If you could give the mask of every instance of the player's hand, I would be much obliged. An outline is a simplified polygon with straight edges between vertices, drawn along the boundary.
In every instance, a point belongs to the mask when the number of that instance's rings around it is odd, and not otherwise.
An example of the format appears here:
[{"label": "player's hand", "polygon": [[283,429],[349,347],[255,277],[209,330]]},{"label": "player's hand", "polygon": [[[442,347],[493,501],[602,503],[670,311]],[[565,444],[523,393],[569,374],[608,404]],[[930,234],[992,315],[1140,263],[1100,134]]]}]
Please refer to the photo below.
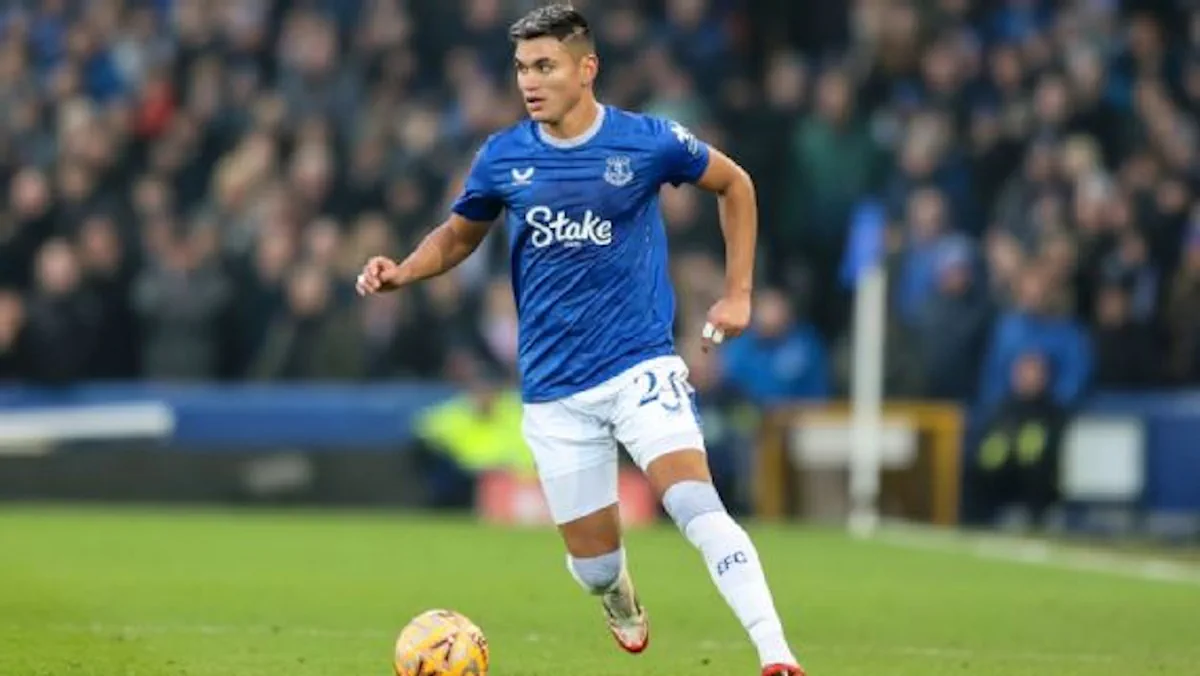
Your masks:
[{"label": "player's hand", "polygon": [[356,291],[361,296],[365,296],[382,291],[392,290],[398,287],[391,281],[398,266],[392,259],[382,256],[376,256],[368,260],[356,280]]},{"label": "player's hand", "polygon": [[707,315],[707,320],[702,333],[702,347],[706,352],[713,347],[722,343],[725,339],[736,337],[746,330],[749,325],[751,317],[751,299],[750,294],[741,294],[734,296],[727,296],[717,301],[710,309]]}]

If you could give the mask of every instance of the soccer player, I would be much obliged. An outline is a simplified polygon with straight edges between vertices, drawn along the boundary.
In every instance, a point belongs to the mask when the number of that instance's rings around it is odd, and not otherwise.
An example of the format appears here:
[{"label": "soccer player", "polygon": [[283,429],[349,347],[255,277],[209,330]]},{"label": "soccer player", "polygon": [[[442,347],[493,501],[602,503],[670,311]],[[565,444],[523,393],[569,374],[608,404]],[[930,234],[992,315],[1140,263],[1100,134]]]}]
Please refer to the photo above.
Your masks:
[{"label": "soccer player", "polygon": [[538,7],[511,26],[516,77],[530,119],[490,136],[479,150],[450,215],[400,263],[383,256],[367,261],[356,285],[360,295],[393,290],[447,272],[471,255],[503,210],[511,253],[511,279],[519,315],[519,349],[524,431],[551,514],[566,545],[568,570],[587,591],[599,596],[610,630],[623,650],[639,654],[649,642],[649,624],[625,565],[617,503],[618,441],[645,473],[670,517],[702,555],[715,585],[747,631],[760,656],[763,676],[804,676],[789,647],[754,545],[743,528],[731,518],[712,484],[687,369],[673,345],[674,297],[667,269],[667,243],[658,200],[661,185],[691,183],[717,195],[727,253],[725,294],[710,310],[701,336],[707,349],[742,332],[750,321],[757,215],[753,182],[743,169],[678,124],[598,104],[593,89],[599,65],[587,20],[568,5]]}]

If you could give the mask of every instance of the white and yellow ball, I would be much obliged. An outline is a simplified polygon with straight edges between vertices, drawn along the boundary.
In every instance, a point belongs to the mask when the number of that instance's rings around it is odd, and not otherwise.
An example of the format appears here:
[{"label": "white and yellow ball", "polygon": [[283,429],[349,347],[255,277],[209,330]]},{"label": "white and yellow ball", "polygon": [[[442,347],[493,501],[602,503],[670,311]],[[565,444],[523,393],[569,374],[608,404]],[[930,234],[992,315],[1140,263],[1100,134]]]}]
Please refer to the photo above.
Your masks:
[{"label": "white and yellow ball", "polygon": [[400,633],[395,644],[394,667],[396,676],[486,676],[488,672],[489,654],[487,641],[482,631],[470,619],[452,610],[434,609],[422,613],[413,619]]}]

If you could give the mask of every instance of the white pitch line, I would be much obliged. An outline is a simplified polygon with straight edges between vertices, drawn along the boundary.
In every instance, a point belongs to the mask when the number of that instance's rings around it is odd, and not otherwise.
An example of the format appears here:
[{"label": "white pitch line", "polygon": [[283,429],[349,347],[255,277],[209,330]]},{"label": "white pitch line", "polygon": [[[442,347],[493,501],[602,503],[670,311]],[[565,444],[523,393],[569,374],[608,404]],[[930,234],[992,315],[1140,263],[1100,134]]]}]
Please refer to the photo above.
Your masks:
[{"label": "white pitch line", "polygon": [[1100,573],[1147,581],[1200,586],[1200,566],[1158,557],[1114,553],[1100,549],[1070,544],[1055,545],[1038,540],[977,534],[971,535],[940,531],[912,526],[890,526],[879,531],[873,539],[882,543],[912,549],[919,549],[972,555],[978,558],[996,560],[1075,571]]}]

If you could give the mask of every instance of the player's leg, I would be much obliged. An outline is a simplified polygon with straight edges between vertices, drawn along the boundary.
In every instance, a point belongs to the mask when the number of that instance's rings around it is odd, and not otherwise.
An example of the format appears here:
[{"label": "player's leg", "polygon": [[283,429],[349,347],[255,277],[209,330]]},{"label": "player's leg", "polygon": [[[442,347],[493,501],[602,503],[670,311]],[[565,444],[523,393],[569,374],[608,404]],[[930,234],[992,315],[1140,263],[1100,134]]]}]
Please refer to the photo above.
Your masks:
[{"label": "player's leg", "polygon": [[[626,564],[625,550],[622,546],[618,506],[616,502],[615,478],[612,484],[612,504],[586,515],[557,525],[567,550],[567,564],[572,576],[587,592],[599,597],[609,628],[619,645],[629,653],[641,653],[647,646],[649,641],[648,618],[637,598],[636,592]],[[596,472],[584,472],[579,478],[591,486],[608,481]],[[550,480],[548,494],[561,495],[557,480]],[[555,498],[561,503],[566,500]]]},{"label": "player's leg", "polygon": [[755,546],[747,533],[728,513],[711,481],[704,452],[696,447],[662,453],[648,463],[646,475],[668,513],[684,535],[701,553],[714,583],[747,632],[758,652],[761,665],[772,668],[771,674],[792,674],[801,672],[787,669],[798,664],[789,646]]},{"label": "player's leg", "polygon": [[[687,370],[681,359],[663,359],[646,364],[647,374],[637,387],[631,387],[617,417],[617,436],[642,468],[668,513],[684,535],[701,553],[714,583],[747,632],[758,652],[765,674],[786,675],[803,674],[788,644],[755,547],[745,530],[730,516],[712,483],[697,415],[686,382]],[[667,382],[656,389],[653,384]]]},{"label": "player's leg", "polygon": [[588,592],[599,597],[611,631],[622,648],[631,653],[642,652],[648,643],[648,625],[645,614],[637,600],[622,545],[618,503],[617,448],[605,424],[561,403],[526,405],[524,420],[525,436],[537,462],[539,477],[551,515],[564,541],[567,567],[573,578]]}]

